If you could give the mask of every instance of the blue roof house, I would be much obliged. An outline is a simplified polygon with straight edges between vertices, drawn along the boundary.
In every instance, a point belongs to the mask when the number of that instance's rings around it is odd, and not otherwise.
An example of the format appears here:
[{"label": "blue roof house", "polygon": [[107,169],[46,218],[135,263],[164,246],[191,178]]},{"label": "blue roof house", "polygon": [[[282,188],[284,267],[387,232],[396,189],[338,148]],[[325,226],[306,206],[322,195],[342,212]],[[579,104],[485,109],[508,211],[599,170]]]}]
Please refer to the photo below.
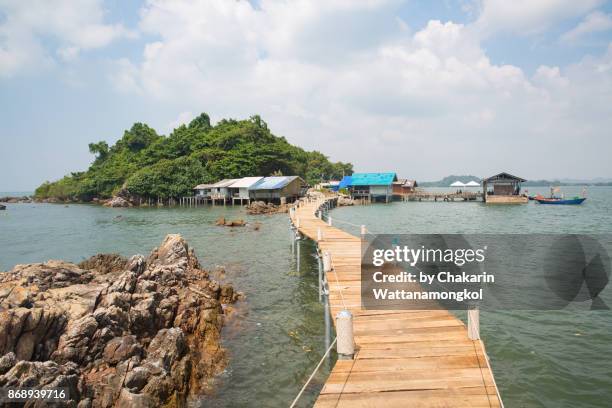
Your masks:
[{"label": "blue roof house", "polygon": [[352,198],[357,199],[366,199],[369,201],[383,201],[387,202],[391,200],[393,193],[393,182],[398,180],[396,173],[389,172],[391,173],[355,173],[351,176],[349,183]]},{"label": "blue roof house", "polygon": [[332,189],[332,190],[337,192],[338,191],[341,189],[345,188],[349,188],[351,184],[352,178],[352,176],[344,176],[341,180],[338,185],[333,188]]}]

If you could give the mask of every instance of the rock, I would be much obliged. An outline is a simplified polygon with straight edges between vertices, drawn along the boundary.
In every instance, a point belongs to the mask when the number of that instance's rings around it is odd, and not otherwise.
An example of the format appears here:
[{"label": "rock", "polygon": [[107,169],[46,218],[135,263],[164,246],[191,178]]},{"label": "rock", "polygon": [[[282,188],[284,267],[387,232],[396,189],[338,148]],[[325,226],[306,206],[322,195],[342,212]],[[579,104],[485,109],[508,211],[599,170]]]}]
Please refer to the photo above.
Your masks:
[{"label": "rock", "polygon": [[64,405],[59,406],[75,406],[79,400],[83,389],[82,386],[78,368],[75,364],[71,363],[64,365],[60,365],[52,361],[17,361],[6,373],[0,376],[0,387],[31,388],[66,388],[69,400],[63,401]]},{"label": "rock", "polygon": [[231,220],[227,220],[223,217],[218,218],[215,223],[218,226],[225,226],[230,227],[245,226],[246,224],[245,220],[240,219],[229,221]]},{"label": "rock", "polygon": [[[10,203],[14,204],[15,203],[32,203],[33,201],[32,197],[24,196],[18,196],[20,197],[12,196],[3,196],[5,197],[0,197],[0,202]],[[5,209],[6,207],[2,205],[0,205],[0,210]]]},{"label": "rock", "polygon": [[1,204],[0,205],[0,210],[6,210],[6,206]]},{"label": "rock", "polygon": [[266,203],[262,201],[254,201],[247,206],[246,210],[248,214],[252,215],[267,214],[284,213],[288,212],[288,206],[285,204],[280,205],[276,205],[271,203]]},{"label": "rock", "polygon": [[17,363],[17,359],[14,353],[13,352],[9,352],[0,358],[0,375],[5,374],[10,369]]},{"label": "rock", "polygon": [[77,265],[83,269],[91,269],[95,270],[100,273],[105,274],[110,272],[114,272],[121,271],[126,269],[127,259],[126,259],[118,254],[97,254],[82,262]]},{"label": "rock", "polygon": [[351,197],[343,196],[339,196],[338,201],[338,206],[352,206],[355,204],[353,199],[349,198]]},{"label": "rock", "polygon": [[222,305],[236,300],[238,296],[231,285],[221,285],[211,279],[209,273],[201,269],[194,252],[180,235],[170,234],[147,258],[138,254],[127,260],[117,254],[99,254],[77,265],[60,261],[15,266],[12,271],[0,274],[0,386],[38,387],[50,384],[69,388],[71,400],[65,406],[94,407],[130,407],[185,406],[187,399],[204,391],[208,379],[220,372],[226,363],[226,354],[220,345],[224,311]]},{"label": "rock", "polygon": [[134,334],[121,337],[116,337],[109,341],[104,348],[103,357],[105,362],[111,365],[115,365],[122,361],[124,361],[134,356],[140,357],[142,353],[142,347]]},{"label": "rock", "polygon": [[146,385],[151,375],[150,371],[145,367],[136,367],[127,374],[124,385],[133,393],[138,392]]},{"label": "rock", "polygon": [[121,197],[117,196],[118,197],[114,197],[103,204],[105,205],[103,206],[115,208],[127,207],[131,207],[132,205],[130,202],[125,199]]},{"label": "rock", "polygon": [[220,302],[224,304],[229,304],[234,302],[234,290],[232,286],[227,284],[221,286],[220,291]]},{"label": "rock", "polygon": [[245,221],[241,219],[236,219],[238,220],[234,220],[230,221],[230,220],[225,221],[225,219],[223,224],[218,224],[216,225],[221,225],[229,227],[241,227],[246,225],[246,223]]}]

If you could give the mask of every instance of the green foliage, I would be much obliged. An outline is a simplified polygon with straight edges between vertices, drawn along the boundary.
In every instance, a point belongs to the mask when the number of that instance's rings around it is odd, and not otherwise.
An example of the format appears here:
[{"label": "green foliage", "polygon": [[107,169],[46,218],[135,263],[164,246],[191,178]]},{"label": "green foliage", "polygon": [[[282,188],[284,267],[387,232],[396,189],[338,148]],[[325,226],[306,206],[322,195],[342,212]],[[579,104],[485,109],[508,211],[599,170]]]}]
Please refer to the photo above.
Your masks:
[{"label": "green foliage", "polygon": [[101,141],[97,143],[89,143],[89,149],[90,153],[96,155],[96,160],[104,160],[108,154],[109,150],[109,147],[106,141]]},{"label": "green foliage", "polygon": [[108,198],[122,188],[127,188],[131,193],[147,198],[175,198],[191,194],[194,186],[201,183],[210,183],[225,178],[236,178],[249,176],[290,175],[299,175],[311,184],[352,174],[352,165],[348,163],[332,163],[320,151],[308,152],[287,142],[285,138],[273,135],[265,122],[257,115],[245,120],[224,119],[212,126],[208,115],[204,112],[190,122],[188,126],[183,125],[174,130],[168,137],[160,136],[146,124],[136,123],[111,147],[104,141],[89,144],[89,151],[96,157],[87,171],[68,175],[57,181],[44,183],[34,192],[37,198],[75,199],[89,202],[93,197]]}]

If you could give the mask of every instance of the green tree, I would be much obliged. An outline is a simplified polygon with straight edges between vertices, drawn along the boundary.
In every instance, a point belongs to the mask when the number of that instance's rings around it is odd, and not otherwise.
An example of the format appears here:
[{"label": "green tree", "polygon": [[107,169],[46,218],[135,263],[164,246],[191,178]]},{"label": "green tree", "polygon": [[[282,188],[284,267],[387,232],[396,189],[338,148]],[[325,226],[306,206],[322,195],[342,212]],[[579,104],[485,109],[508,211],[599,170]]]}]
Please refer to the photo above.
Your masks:
[{"label": "green tree", "polygon": [[201,183],[213,182],[223,178],[235,178],[249,176],[268,176],[273,174],[298,175],[313,185],[323,179],[336,179],[352,173],[352,165],[348,163],[333,163],[320,152],[308,152],[287,142],[286,138],[276,136],[271,133],[266,122],[256,114],[246,120],[224,119],[212,126],[208,114],[202,113],[187,125],[181,125],[168,136],[160,136],[146,124],[136,123],[111,147],[104,141],[89,144],[90,152],[96,156],[88,171],[72,173],[55,182],[46,182],[38,187],[35,194],[40,198],[55,197],[61,199],[75,199],[88,201],[96,197],[107,199],[123,187],[127,187],[131,193],[147,198],[177,198],[184,195],[190,195],[194,186]]}]

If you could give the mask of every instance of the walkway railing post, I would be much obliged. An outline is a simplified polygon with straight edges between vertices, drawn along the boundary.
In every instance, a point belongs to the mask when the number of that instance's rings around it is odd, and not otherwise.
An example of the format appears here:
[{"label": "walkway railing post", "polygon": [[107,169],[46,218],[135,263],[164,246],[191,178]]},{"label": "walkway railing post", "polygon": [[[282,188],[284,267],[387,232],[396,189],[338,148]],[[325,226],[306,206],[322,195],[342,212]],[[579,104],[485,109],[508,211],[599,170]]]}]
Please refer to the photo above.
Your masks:
[{"label": "walkway railing post", "polygon": [[332,219],[331,215],[328,214],[328,226],[332,226]]},{"label": "walkway railing post", "polygon": [[473,308],[468,310],[468,336],[470,340],[480,340],[479,319],[479,308]]},{"label": "walkway railing post", "polygon": [[322,300],[323,278],[323,263],[321,255],[319,254],[317,258],[318,264],[318,278],[319,298],[319,302],[323,301]]},{"label": "walkway railing post", "polygon": [[362,241],[363,240],[365,240],[366,231],[366,227],[365,225],[361,225],[360,232]]},{"label": "walkway railing post", "polygon": [[336,346],[339,359],[352,359],[354,355],[355,349],[353,330],[353,317],[351,312],[345,309],[340,311],[336,316],[336,322],[337,342]]},{"label": "walkway railing post", "polygon": [[317,242],[320,242],[322,239],[322,232],[320,226],[317,230]]},{"label": "walkway railing post", "polygon": [[296,217],[296,228],[298,228],[299,230],[300,226],[300,218],[298,217]]},{"label": "walkway railing post", "polygon": [[331,263],[331,254],[327,251],[323,253],[323,269],[326,274],[332,270]]}]

